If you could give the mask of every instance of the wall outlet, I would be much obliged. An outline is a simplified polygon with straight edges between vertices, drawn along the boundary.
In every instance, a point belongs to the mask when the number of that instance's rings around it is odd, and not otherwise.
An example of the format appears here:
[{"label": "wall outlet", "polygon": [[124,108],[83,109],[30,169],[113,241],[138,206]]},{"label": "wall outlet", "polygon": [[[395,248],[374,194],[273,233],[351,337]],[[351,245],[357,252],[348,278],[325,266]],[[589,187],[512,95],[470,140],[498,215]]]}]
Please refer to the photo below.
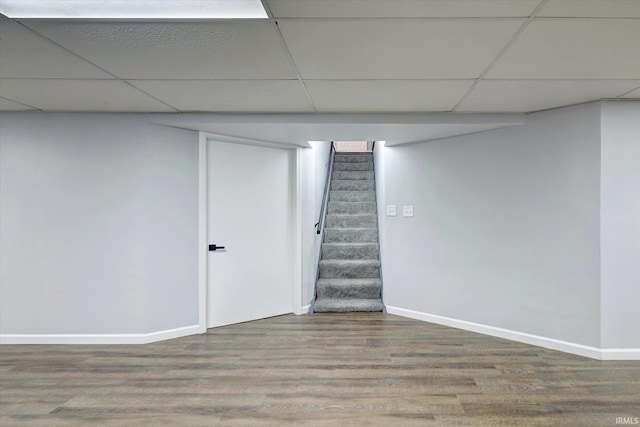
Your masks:
[{"label": "wall outlet", "polygon": [[396,209],[396,205],[387,205],[386,208],[387,216],[396,216],[397,214]]},{"label": "wall outlet", "polygon": [[403,217],[414,217],[413,206],[403,206]]}]

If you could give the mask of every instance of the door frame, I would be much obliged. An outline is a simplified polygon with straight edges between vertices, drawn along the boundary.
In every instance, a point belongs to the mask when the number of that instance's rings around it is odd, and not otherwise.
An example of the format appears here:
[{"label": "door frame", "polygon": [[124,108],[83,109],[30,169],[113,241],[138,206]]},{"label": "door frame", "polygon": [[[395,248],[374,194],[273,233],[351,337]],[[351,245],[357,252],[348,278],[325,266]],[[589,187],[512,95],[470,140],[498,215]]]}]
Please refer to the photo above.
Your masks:
[{"label": "door frame", "polygon": [[198,149],[198,285],[198,333],[205,333],[207,329],[208,262],[208,200],[207,193],[208,164],[207,153],[209,141],[259,146],[293,151],[290,177],[293,189],[291,210],[292,216],[291,232],[292,242],[292,289],[291,312],[298,315],[308,312],[302,305],[302,206],[301,200],[302,175],[300,166],[301,162],[301,148],[292,146],[226,136],[203,132],[199,132]]}]

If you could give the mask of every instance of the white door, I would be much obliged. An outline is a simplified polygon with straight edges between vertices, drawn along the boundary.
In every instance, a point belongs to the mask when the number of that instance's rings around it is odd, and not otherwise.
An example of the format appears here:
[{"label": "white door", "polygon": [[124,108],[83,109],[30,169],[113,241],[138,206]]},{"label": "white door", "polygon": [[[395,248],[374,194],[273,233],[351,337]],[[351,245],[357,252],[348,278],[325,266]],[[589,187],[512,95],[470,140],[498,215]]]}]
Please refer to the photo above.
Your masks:
[{"label": "white door", "polygon": [[208,236],[210,245],[224,246],[223,250],[210,250],[208,254],[207,328],[248,321],[292,312],[293,256],[293,217],[292,165],[293,152],[289,150],[209,141],[207,145],[208,169]]}]

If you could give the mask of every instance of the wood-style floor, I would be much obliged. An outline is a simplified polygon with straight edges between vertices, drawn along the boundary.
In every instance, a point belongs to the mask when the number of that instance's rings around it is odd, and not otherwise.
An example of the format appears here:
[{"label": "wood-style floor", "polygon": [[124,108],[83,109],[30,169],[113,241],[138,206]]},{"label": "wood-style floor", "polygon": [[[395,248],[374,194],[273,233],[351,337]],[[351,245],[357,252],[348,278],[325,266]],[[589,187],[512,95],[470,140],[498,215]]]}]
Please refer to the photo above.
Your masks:
[{"label": "wood-style floor", "polygon": [[381,313],[353,314],[289,315],[210,330],[207,334],[140,346],[111,345],[89,346],[0,346],[0,426],[376,426],[616,426],[616,417],[640,417],[640,362],[603,362]]}]

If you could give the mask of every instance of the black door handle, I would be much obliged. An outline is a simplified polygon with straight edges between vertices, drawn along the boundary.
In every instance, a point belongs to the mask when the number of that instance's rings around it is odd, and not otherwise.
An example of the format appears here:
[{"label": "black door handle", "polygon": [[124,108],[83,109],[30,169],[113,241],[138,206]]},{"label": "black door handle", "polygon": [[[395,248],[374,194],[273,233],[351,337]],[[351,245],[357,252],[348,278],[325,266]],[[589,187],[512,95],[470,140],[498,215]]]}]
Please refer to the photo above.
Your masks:
[{"label": "black door handle", "polygon": [[211,251],[222,250],[226,248],[223,246],[218,246],[215,244],[210,244],[209,247],[209,251]]}]

